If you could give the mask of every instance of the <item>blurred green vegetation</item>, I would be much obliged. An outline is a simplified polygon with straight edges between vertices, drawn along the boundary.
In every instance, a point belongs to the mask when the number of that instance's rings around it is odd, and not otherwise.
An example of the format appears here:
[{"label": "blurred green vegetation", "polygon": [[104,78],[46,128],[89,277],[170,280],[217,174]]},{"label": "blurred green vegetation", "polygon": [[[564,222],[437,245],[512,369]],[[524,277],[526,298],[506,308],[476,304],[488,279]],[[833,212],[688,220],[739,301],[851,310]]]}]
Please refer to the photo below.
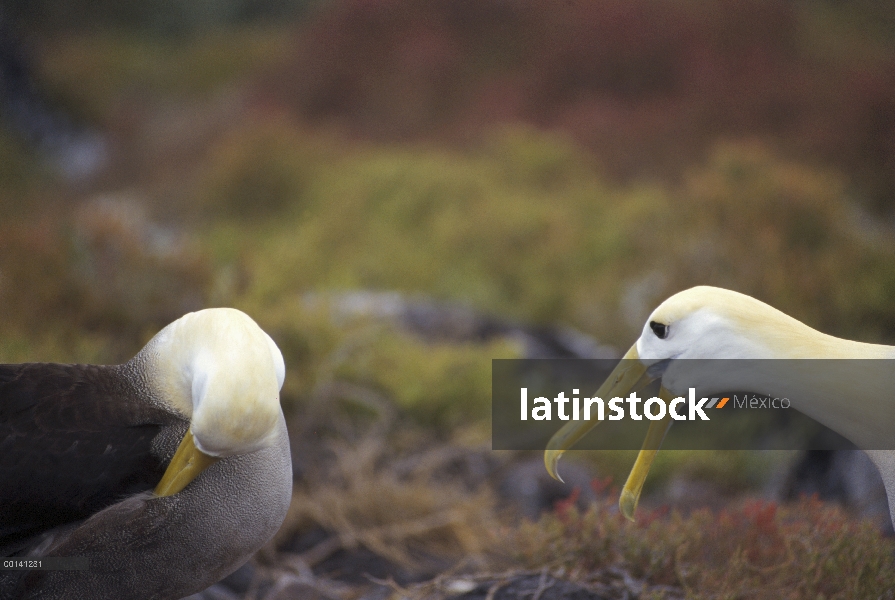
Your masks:
[{"label": "blurred green vegetation", "polygon": [[96,0],[89,2],[70,2],[63,0],[1,0],[0,7],[6,17],[30,27],[53,31],[76,29],[119,29],[124,31],[150,33],[154,35],[181,36],[218,28],[300,17],[321,2],[319,0],[151,0],[137,3]]},{"label": "blurred green vegetation", "polygon": [[396,414],[445,435],[455,427],[490,423],[491,358],[518,358],[522,351],[514,341],[501,339],[485,344],[461,344],[424,341],[399,329],[393,324],[368,318],[346,319],[335,314],[325,305],[294,294],[287,294],[279,298],[262,299],[245,297],[232,303],[253,315],[276,340],[291,371],[283,390],[284,402],[290,407],[296,402],[310,402],[325,396],[354,403],[381,416],[384,410],[392,417]]},{"label": "blurred green vegetation", "polygon": [[[895,240],[876,231],[846,194],[838,174],[786,160],[759,143],[720,144],[706,163],[693,168],[678,185],[609,184],[583,150],[562,136],[517,128],[494,132],[484,143],[468,151],[386,145],[340,148],[334,140],[281,122],[239,125],[198,167],[191,194],[204,215],[186,239],[156,247],[165,230],[124,199],[101,200],[8,227],[0,268],[17,286],[3,288],[4,329],[58,332],[61,339],[75,338],[84,327],[121,341],[128,331],[132,351],[154,330],[188,309],[211,303],[239,306],[284,336],[311,337],[301,303],[308,293],[387,289],[468,304],[482,311],[532,323],[570,325],[623,348],[632,343],[650,309],[673,292],[697,284],[713,284],[753,294],[827,332],[875,341],[895,338]],[[403,407],[427,405],[434,414],[446,407],[471,418],[484,416],[488,393],[478,394],[479,410],[469,406],[472,389],[487,389],[487,358],[505,355],[504,346],[430,348],[401,334],[388,334],[369,342],[339,374],[383,389]],[[308,343],[295,357],[298,370],[312,369],[324,357]],[[294,324],[280,316],[283,304],[294,305]]]},{"label": "blurred green vegetation", "polygon": [[[769,477],[780,474],[799,457],[797,451],[745,451],[737,450],[715,451],[687,450],[663,450],[657,454],[644,486],[645,497],[656,492],[663,501],[674,501],[662,493],[673,480],[681,483],[708,482],[727,497],[731,498],[744,493],[756,494],[765,489]],[[572,450],[562,460],[592,466],[604,477],[609,477],[616,490],[620,490],[629,476],[639,451],[615,450],[592,452]]]},{"label": "blurred green vegetation", "polygon": [[[707,163],[694,168],[678,186],[612,185],[601,176],[584,151],[562,137],[515,129],[494,134],[488,142],[467,152],[420,147],[367,147],[334,157],[328,144],[320,153],[313,150],[314,139],[276,130],[264,148],[282,148],[288,135],[305,150],[262,152],[252,129],[242,163],[230,149],[209,159],[206,183],[222,205],[262,213],[282,204],[279,216],[249,226],[237,210],[238,226],[224,217],[205,231],[214,256],[239,256],[244,269],[253,277],[247,296],[281,297],[299,290],[391,289],[469,303],[483,310],[531,322],[569,324],[619,346],[631,343],[653,305],[674,292],[698,284],[720,285],[755,295],[827,332],[878,341],[895,338],[895,241],[875,228],[848,197],[837,173],[801,165],[752,142],[720,144]],[[244,181],[265,180],[253,201]]]},{"label": "blurred green vegetation", "polygon": [[192,36],[168,38],[141,32],[113,29],[101,29],[90,34],[62,32],[42,39],[35,49],[39,59],[35,61],[41,87],[81,118],[107,128],[114,127],[130,103],[138,105],[159,98],[174,102],[206,97],[227,88],[243,85],[286,55],[290,46],[291,30],[283,27],[255,27],[235,29],[214,29]]},{"label": "blurred green vegetation", "polygon": [[21,141],[4,129],[0,129],[0,184],[2,191],[0,198],[0,218],[7,217],[22,216],[28,213],[27,209],[30,203],[31,198],[40,184],[41,176],[46,174],[28,147]]}]

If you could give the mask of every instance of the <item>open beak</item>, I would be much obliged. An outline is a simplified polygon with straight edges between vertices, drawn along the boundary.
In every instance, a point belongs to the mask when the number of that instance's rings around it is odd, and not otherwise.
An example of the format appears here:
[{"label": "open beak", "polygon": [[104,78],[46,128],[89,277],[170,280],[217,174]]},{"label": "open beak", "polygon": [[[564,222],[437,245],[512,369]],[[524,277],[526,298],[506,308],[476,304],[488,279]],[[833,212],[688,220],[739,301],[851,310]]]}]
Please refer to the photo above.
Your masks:
[{"label": "open beak", "polygon": [[155,495],[160,497],[173,495],[179,492],[184,488],[204,470],[219,460],[219,458],[208,455],[197,448],[191,431],[187,431],[161,480],[154,491]]},{"label": "open beak", "polygon": [[[620,500],[620,510],[631,521],[652,462],[671,423],[671,419],[667,415],[664,419],[651,422],[645,441],[622,492]],[[635,344],[626,354],[595,394],[594,396],[608,400],[615,397],[623,398],[643,388],[659,376],[648,373],[647,367],[640,362]],[[557,471],[558,462],[563,453],[572,447],[600,421],[573,421],[561,428],[548,443],[544,458],[546,469],[551,476],[561,481]],[[671,399],[671,394],[662,387],[660,397],[667,402]]]},{"label": "open beak", "polygon": [[[619,508],[622,514],[630,521],[634,521],[634,514],[646,479],[653,461],[672,422],[670,415],[666,412],[666,416],[659,420],[651,421],[646,437],[634,465],[622,490],[619,501]],[[662,387],[658,396],[668,404],[674,397],[669,391]]]}]

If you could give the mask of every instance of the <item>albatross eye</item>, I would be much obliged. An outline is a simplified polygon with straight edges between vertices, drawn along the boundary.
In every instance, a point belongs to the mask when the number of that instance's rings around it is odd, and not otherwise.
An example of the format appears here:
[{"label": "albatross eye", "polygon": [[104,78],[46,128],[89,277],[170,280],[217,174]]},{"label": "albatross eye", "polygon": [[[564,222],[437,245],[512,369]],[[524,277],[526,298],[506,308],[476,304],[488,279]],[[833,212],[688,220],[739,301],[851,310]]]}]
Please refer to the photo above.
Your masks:
[{"label": "albatross eye", "polygon": [[669,326],[655,321],[650,321],[650,327],[653,332],[658,338],[663,339],[667,338],[669,331]]}]

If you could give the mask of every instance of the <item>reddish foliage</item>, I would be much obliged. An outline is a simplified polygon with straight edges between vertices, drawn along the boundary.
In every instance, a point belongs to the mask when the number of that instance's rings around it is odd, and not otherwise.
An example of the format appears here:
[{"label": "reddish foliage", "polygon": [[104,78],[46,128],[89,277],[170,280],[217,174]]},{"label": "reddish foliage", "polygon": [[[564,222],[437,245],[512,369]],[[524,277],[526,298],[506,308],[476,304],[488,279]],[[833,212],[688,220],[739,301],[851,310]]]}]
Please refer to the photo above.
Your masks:
[{"label": "reddish foliage", "polygon": [[596,497],[601,497],[605,496],[613,481],[613,477],[611,475],[604,478],[595,478],[589,483]]},{"label": "reddish foliage", "polygon": [[526,525],[518,533],[512,544],[524,564],[531,568],[560,567],[585,579],[610,567],[622,566],[649,585],[671,585],[688,590],[688,596],[703,598],[740,597],[743,592],[755,598],[833,598],[882,597],[895,586],[892,545],[872,524],[851,519],[841,508],[821,503],[815,496],[790,506],[756,499],[715,513],[703,508],[685,516],[662,509],[638,514],[636,523],[627,522],[608,500],[598,500],[585,512],[572,511],[568,501],[556,513],[544,515],[539,522]]},{"label": "reddish foliage", "polygon": [[570,512],[576,505],[580,496],[581,489],[576,486],[570,495],[560,500],[556,501],[554,508],[555,513],[563,522],[567,522],[570,517]]},{"label": "reddish foliage", "polygon": [[638,514],[636,524],[641,528],[647,528],[655,521],[663,518],[667,516],[670,510],[669,505],[663,505],[649,511],[642,511]]},{"label": "reddish foliage", "polygon": [[601,0],[593,2],[508,2],[504,0],[345,0],[329,3],[300,32],[293,63],[266,86],[280,101],[307,119],[339,122],[359,134],[385,138],[465,136],[497,122],[523,121],[566,131],[588,145],[615,174],[625,176],[662,169],[674,173],[719,137],[764,135],[794,152],[836,162],[848,170],[871,192],[882,196],[895,189],[895,50],[875,60],[837,60],[807,53],[801,40],[805,26],[795,4],[782,0],[730,0],[720,3],[671,3],[658,0]]},{"label": "reddish foliage", "polygon": [[777,527],[775,519],[777,511],[777,503],[773,502],[767,502],[760,500],[756,500],[746,504],[743,509],[743,514],[757,530],[764,534],[770,535],[777,533]]}]

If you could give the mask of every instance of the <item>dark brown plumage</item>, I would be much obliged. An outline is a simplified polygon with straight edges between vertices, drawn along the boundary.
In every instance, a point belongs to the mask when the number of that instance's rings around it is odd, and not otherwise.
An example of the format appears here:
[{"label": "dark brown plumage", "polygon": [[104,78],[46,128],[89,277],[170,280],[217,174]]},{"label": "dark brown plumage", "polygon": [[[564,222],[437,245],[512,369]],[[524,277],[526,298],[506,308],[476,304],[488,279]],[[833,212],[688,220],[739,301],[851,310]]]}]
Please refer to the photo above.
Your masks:
[{"label": "dark brown plumage", "polygon": [[86,518],[128,495],[153,489],[164,473],[165,457],[152,453],[152,442],[164,427],[186,428],[189,421],[136,399],[141,395],[120,366],[37,364],[0,365],[0,482],[0,556],[12,556],[32,536],[53,527]]}]

